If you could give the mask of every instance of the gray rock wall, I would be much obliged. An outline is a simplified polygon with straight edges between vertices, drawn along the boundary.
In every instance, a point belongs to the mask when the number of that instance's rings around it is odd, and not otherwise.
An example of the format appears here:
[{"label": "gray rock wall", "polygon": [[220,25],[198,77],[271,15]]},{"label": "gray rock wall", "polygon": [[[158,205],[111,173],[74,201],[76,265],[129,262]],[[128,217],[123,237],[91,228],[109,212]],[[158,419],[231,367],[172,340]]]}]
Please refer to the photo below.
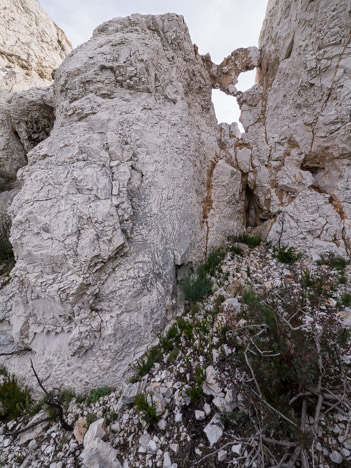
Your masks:
[{"label": "gray rock wall", "polygon": [[[144,351],[181,305],[177,282],[178,271],[202,261],[212,248],[223,243],[227,237],[247,229],[281,245],[292,246],[315,257],[325,252],[350,255],[350,215],[351,197],[349,180],[350,130],[350,2],[346,0],[297,1],[270,0],[258,48],[237,49],[219,65],[213,64],[209,55],[201,57],[191,41],[183,18],[174,14],[117,18],[97,27],[91,40],[71,53],[56,72],[53,86],[0,96],[4,103],[0,144],[6,161],[13,162],[0,175],[3,192],[0,196],[0,210],[20,190],[11,205],[12,238],[17,260],[10,284],[0,291],[0,351],[26,350],[9,358],[5,364],[28,378],[30,357],[50,384],[61,382],[80,390],[103,385],[117,385],[126,373],[129,363]],[[241,135],[236,125],[217,124],[211,100],[212,87],[238,97],[245,133]],[[258,68],[257,84],[243,94],[235,88],[239,73]],[[17,190],[10,190],[17,176]]]},{"label": "gray rock wall", "polygon": [[[21,374],[28,374],[29,356],[51,382],[64,381],[79,390],[104,384],[115,385],[120,382],[130,362],[146,348],[175,313],[177,306],[177,269],[200,262],[213,246],[223,243],[226,237],[242,228],[236,217],[241,209],[241,175],[218,143],[221,138],[211,99],[212,84],[202,59],[193,45],[182,16],[170,14],[159,16],[134,16],[111,20],[96,29],[91,40],[74,50],[56,72],[54,85],[36,100],[32,91],[16,95],[12,104],[17,108],[30,108],[34,116],[36,109],[33,102],[52,104],[55,121],[50,135],[27,153],[28,164],[17,173],[22,187],[11,206],[12,236],[17,262],[12,274],[15,291],[11,319],[14,346],[28,348],[33,351],[12,357],[10,364]],[[27,125],[20,112],[14,112],[19,134],[29,148],[32,127]],[[45,133],[45,122],[50,123],[50,108],[44,107],[38,133]]]},{"label": "gray rock wall", "polygon": [[268,221],[272,228],[267,238],[276,244],[282,231],[282,244],[295,247],[316,257],[323,253],[332,252],[345,256],[351,253],[350,217],[351,213],[350,171],[351,125],[350,103],[351,75],[351,5],[349,0],[323,0],[319,1],[303,0],[276,0],[269,2],[266,16],[260,38],[261,64],[258,75],[258,83],[240,97],[242,114],[241,119],[246,131],[243,137],[244,143],[251,148],[251,184],[260,212],[260,222]]}]

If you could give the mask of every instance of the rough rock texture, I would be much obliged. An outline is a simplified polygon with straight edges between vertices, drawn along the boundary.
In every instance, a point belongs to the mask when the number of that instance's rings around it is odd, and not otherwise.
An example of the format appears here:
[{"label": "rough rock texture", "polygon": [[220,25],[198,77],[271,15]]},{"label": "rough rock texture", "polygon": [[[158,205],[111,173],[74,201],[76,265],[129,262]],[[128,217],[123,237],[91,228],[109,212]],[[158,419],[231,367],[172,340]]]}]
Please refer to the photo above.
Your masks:
[{"label": "rough rock texture", "polygon": [[[203,58],[210,74],[213,86],[237,97],[242,111],[241,118],[245,131],[242,136],[226,142],[225,149],[234,151],[238,169],[243,173],[242,182],[245,201],[244,227],[254,229],[273,243],[295,247],[316,257],[329,251],[341,255],[351,255],[350,217],[351,213],[350,172],[351,122],[350,105],[351,59],[351,33],[350,24],[351,8],[349,0],[297,1],[273,0],[268,3],[266,16],[260,38],[260,48],[237,49],[219,65],[214,65],[208,55]],[[235,88],[239,73],[258,67],[257,84],[243,94]]]},{"label": "rough rock texture", "polygon": [[294,1],[286,0],[269,1],[266,17],[260,37],[261,65],[258,75],[258,83],[240,97],[241,119],[247,133],[243,135],[243,142],[252,154],[246,160],[249,164],[249,187],[252,191],[259,215],[255,223],[249,225],[256,226],[269,219],[266,231],[272,226],[268,239],[276,243],[282,231],[282,244],[296,247],[315,256],[330,251],[343,255],[351,253],[350,219],[351,215],[350,169],[351,127],[350,101],[351,65],[351,35],[350,22],[351,8],[349,0]]},{"label": "rough rock texture", "polygon": [[[351,197],[349,180],[350,130],[350,3],[346,0],[297,1],[275,0],[269,2],[259,48],[237,49],[219,65],[213,64],[209,55],[201,57],[192,43],[182,17],[172,14],[157,16],[135,16],[111,20],[96,29],[92,39],[71,53],[56,73],[53,87],[26,91],[4,98],[3,134],[4,151],[13,156],[14,169],[0,173],[0,182],[6,191],[12,188],[17,168],[29,163],[17,173],[22,187],[11,205],[12,239],[17,259],[12,282],[0,291],[1,343],[6,350],[31,349],[7,361],[18,374],[27,375],[30,356],[49,384],[69,381],[77,390],[120,383],[130,361],[144,351],[179,306],[177,280],[185,268],[202,260],[211,248],[244,229],[255,230],[274,244],[293,246],[314,256],[331,251],[344,256],[351,253],[350,233]],[[213,86],[239,98],[245,132],[242,136],[235,125],[218,125],[210,98]],[[258,67],[257,84],[243,94],[234,87],[240,73]],[[17,192],[0,195],[0,208]]]},{"label": "rough rock texture", "polygon": [[[54,72],[72,48],[64,33],[47,15],[36,0],[0,0],[0,14],[1,18],[0,39],[0,192],[7,191],[14,187],[18,169],[27,163],[26,153],[40,141],[49,135],[54,119],[51,106],[45,101],[45,90],[33,91],[25,96],[14,96],[12,92],[19,92],[30,88],[47,86],[52,83]],[[0,212],[8,205],[9,194],[0,194]]]},{"label": "rough rock texture", "polygon": [[[233,155],[223,150],[218,142],[236,132],[236,126],[219,131],[211,100],[212,85],[207,69],[192,43],[182,16],[170,14],[161,16],[134,16],[109,21],[96,29],[91,40],[74,51],[57,71],[52,89],[23,92],[12,99],[13,116],[23,145],[28,149],[36,145],[27,155],[29,163],[17,173],[22,186],[10,209],[13,224],[11,239],[18,259],[12,274],[15,287],[15,297],[11,314],[13,345],[32,349],[36,366],[52,382],[65,381],[79,390],[104,384],[118,384],[132,359],[149,345],[176,310],[177,269],[199,262],[210,249],[241,229],[236,217],[243,209],[240,172],[233,167]],[[16,371],[28,375],[29,354],[11,358],[9,365],[16,366]],[[33,116],[30,126],[19,111],[22,107]],[[33,125],[37,115],[41,117],[37,125]],[[51,134],[52,115],[56,116]]]},{"label": "rough rock texture", "polygon": [[51,84],[53,73],[72,48],[64,33],[48,16],[40,6],[37,0],[0,0],[1,27],[0,32],[0,88],[13,92],[20,91],[36,86],[45,86]]}]

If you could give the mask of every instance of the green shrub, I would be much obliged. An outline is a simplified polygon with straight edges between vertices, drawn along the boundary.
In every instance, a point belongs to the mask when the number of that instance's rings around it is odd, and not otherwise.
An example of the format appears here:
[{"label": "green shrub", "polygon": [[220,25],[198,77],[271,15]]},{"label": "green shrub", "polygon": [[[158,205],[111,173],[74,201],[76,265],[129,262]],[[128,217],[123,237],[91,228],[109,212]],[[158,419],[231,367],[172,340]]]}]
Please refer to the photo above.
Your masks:
[{"label": "green shrub", "polygon": [[193,336],[193,326],[191,322],[181,317],[182,318],[178,318],[177,323],[179,329],[181,333],[185,335],[188,339],[191,339]]},{"label": "green shrub", "polygon": [[157,415],[157,408],[155,403],[154,403],[152,394],[150,394],[151,399],[152,403],[150,404],[148,403],[148,399],[147,395],[143,394],[138,394],[135,398],[135,405],[137,410],[140,414],[143,420],[148,424],[156,424],[161,418],[161,416]]},{"label": "green shrub", "polygon": [[225,257],[225,251],[222,247],[221,249],[216,249],[212,250],[208,256],[206,263],[203,266],[205,272],[212,276],[215,276],[219,268]]},{"label": "green shrub", "polygon": [[133,383],[138,381],[144,376],[150,372],[155,363],[163,358],[162,352],[159,346],[152,347],[146,352],[144,357],[137,359],[135,363],[130,364],[131,369],[134,371],[134,375],[131,377],[130,382]]},{"label": "green shrub", "polygon": [[344,293],[341,299],[343,305],[347,307],[351,306],[351,294],[349,293]]},{"label": "green shrub", "polygon": [[251,236],[247,234],[243,234],[233,239],[236,242],[240,242],[238,243],[246,244],[249,248],[253,248],[258,247],[261,243],[261,238],[258,236]]},{"label": "green shrub", "polygon": [[242,256],[243,254],[242,249],[234,244],[235,245],[231,245],[228,250],[230,250],[228,251],[234,255],[238,255]]},{"label": "green shrub", "polygon": [[94,389],[93,389],[87,399],[87,403],[90,404],[96,403],[101,397],[109,395],[112,391],[112,389],[106,386],[103,387]]},{"label": "green shrub", "polygon": [[180,351],[178,347],[175,347],[170,353],[168,357],[168,362],[171,363],[173,362],[177,359],[179,352]]},{"label": "green shrub", "polygon": [[[333,276],[327,272],[319,272],[312,274],[306,271],[301,277],[301,288],[296,289],[297,279],[278,291],[268,291],[260,295],[250,288],[244,295],[246,326],[233,331],[238,345],[235,359],[245,372],[258,384],[246,389],[246,398],[252,409],[257,415],[263,427],[269,428],[270,433],[289,440],[293,439],[303,446],[311,443],[311,433],[300,431],[302,409],[304,395],[308,395],[307,416],[313,416],[318,400],[318,393],[313,393],[320,381],[325,389],[333,387],[334,392],[342,395],[344,379],[351,374],[341,357],[350,353],[350,331],[343,328],[338,319],[336,311],[325,313],[320,312],[321,305],[326,303],[334,289]],[[303,308],[307,288],[311,300]],[[351,302],[351,294],[344,299]],[[318,341],[315,333],[318,329]],[[313,320],[312,324],[305,319]],[[286,418],[278,417],[278,413]]]},{"label": "green shrub", "polygon": [[186,390],[186,394],[190,397],[192,403],[194,403],[199,399],[201,398],[203,391],[202,385],[205,380],[206,376],[205,370],[201,368],[197,368],[193,377],[194,384],[190,388]]},{"label": "green shrub", "polygon": [[349,263],[349,261],[340,256],[329,255],[329,257],[326,257],[322,256],[320,260],[316,261],[318,265],[327,265],[337,270],[342,273],[343,273],[346,267]]},{"label": "green shrub", "polygon": [[9,375],[2,370],[3,381],[0,385],[0,421],[4,422],[15,419],[23,414],[23,412],[30,408],[31,401],[30,388],[21,386],[17,379],[14,375]]},{"label": "green shrub", "polygon": [[9,264],[14,263],[14,254],[12,245],[10,241],[10,232],[11,224],[10,220],[7,216],[3,215],[0,218],[0,263],[7,263]]},{"label": "green shrub", "polygon": [[278,259],[279,262],[286,264],[293,264],[300,258],[300,254],[296,253],[294,249],[293,248],[289,248],[281,247],[283,248],[278,248],[274,249],[274,257]]},{"label": "green shrub", "polygon": [[185,300],[191,302],[195,302],[200,301],[210,295],[212,291],[212,282],[206,271],[204,267],[199,267],[196,274],[192,273],[187,276],[182,282],[182,286]]}]

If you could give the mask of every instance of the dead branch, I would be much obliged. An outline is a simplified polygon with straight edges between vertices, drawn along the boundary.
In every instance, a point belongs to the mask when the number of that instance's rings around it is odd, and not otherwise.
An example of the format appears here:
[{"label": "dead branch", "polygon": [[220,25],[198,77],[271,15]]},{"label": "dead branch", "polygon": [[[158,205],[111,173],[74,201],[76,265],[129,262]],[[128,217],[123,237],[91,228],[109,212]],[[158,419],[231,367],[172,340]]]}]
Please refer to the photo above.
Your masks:
[{"label": "dead branch", "polygon": [[61,425],[64,430],[69,431],[73,431],[73,426],[71,425],[65,420],[64,415],[62,404],[59,399],[55,398],[46,390],[41,381],[34,367],[32,360],[31,361],[31,367],[39,385],[47,397],[47,405],[55,409]]},{"label": "dead branch", "polygon": [[51,416],[42,419],[24,428],[17,431],[11,432],[6,432],[6,435],[14,437],[18,435],[36,427],[45,422],[49,421],[54,420],[56,416]]}]

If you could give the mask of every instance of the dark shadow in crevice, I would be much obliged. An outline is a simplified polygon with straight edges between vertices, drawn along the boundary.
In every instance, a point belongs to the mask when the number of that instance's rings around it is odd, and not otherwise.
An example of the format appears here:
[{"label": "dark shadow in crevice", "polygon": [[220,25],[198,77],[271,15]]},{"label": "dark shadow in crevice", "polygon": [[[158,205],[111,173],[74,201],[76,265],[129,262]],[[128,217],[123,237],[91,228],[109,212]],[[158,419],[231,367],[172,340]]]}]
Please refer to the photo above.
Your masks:
[{"label": "dark shadow in crevice", "polygon": [[313,176],[316,176],[318,172],[319,172],[325,168],[323,157],[317,153],[315,153],[311,152],[311,153],[306,154],[302,162],[301,163],[300,168],[301,170],[310,172]]},{"label": "dark shadow in crevice", "polygon": [[249,227],[254,228],[261,225],[262,223],[260,216],[259,204],[253,190],[246,184],[245,193],[245,215],[244,224],[247,229]]}]

